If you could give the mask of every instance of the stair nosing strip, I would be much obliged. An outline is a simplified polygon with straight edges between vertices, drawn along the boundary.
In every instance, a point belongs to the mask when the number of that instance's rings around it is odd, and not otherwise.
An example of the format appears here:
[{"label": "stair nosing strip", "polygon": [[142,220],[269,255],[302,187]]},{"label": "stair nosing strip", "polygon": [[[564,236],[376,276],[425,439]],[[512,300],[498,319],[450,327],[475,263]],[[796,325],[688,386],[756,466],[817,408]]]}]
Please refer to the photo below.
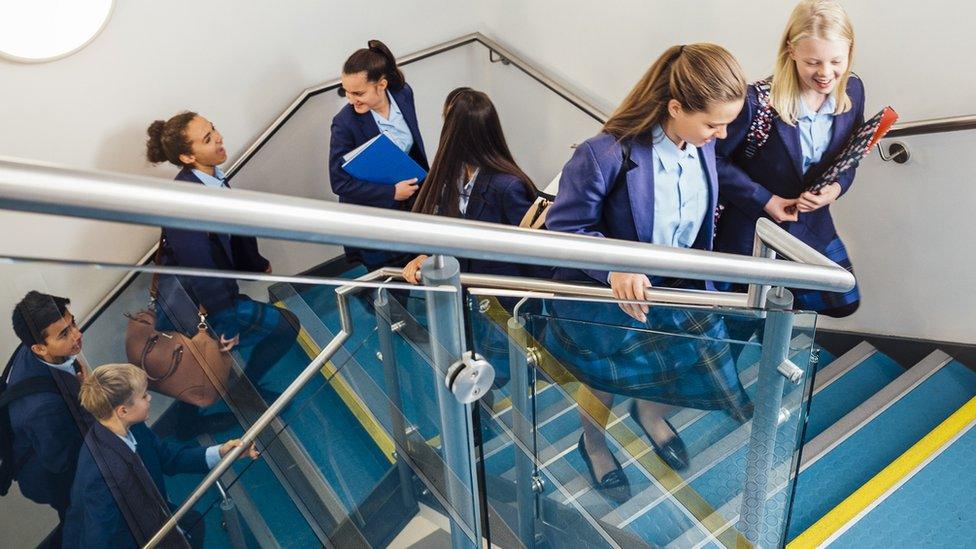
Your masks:
[{"label": "stair nosing strip", "polygon": [[952,361],[952,357],[940,350],[936,350],[899,376],[856,408],[844,416],[812,440],[803,445],[804,452],[799,469],[801,473],[855,434]]},{"label": "stair nosing strip", "polygon": [[866,341],[862,341],[852,349],[833,361],[816,375],[815,388],[815,393],[824,389],[839,379],[872,356],[878,353],[878,350],[872,345]]},{"label": "stair nosing strip", "polygon": [[901,479],[873,501],[864,509],[835,532],[823,542],[823,547],[829,546],[867,515],[886,500],[926,467],[946,451],[973,428],[976,424],[976,419],[969,423],[960,431],[920,463]]}]

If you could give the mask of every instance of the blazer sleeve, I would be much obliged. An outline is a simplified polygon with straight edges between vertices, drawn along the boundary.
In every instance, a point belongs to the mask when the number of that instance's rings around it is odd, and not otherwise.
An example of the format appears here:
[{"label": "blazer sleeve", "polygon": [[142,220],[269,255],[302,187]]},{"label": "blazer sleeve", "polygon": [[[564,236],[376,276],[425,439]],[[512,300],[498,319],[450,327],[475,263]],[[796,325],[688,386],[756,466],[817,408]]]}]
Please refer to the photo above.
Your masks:
[{"label": "blazer sleeve", "polygon": [[167,440],[162,440],[146,426],[163,471],[164,475],[174,475],[184,473],[206,474],[209,470],[205,459],[206,448],[202,447],[197,444],[182,444]]},{"label": "blazer sleeve", "polygon": [[763,186],[752,179],[734,160],[734,153],[743,145],[757,107],[754,102],[755,89],[750,85],[744,105],[737,118],[727,127],[727,137],[716,142],[716,165],[719,182],[719,190],[721,197],[754,218],[760,217],[773,194]]},{"label": "blazer sleeve", "polygon": [[[849,81],[849,85],[852,89],[852,96],[853,108],[855,111],[855,120],[852,128],[852,132],[856,131],[864,122],[864,110],[866,99],[862,80],[854,75]],[[837,181],[841,188],[841,196],[843,196],[852,186],[856,171],[856,167],[852,167],[840,174]]]},{"label": "blazer sleeve", "polygon": [[[71,474],[76,465],[78,450],[76,445],[78,429],[60,394],[46,393],[38,395],[31,399],[35,404],[30,411],[30,415],[25,424],[25,430],[35,454],[44,468],[54,474]],[[23,401],[10,404],[19,407],[27,402]],[[72,432],[77,436],[64,436]],[[18,416],[26,408],[17,411]]]},{"label": "blazer sleeve", "polygon": [[[122,533],[131,536],[131,532],[128,528],[111,491],[107,483],[100,474],[86,476],[87,481],[79,490],[75,490],[75,494],[82,494],[83,501],[71,503],[81,507],[81,519],[84,523],[82,540],[74,540],[78,547],[110,547],[115,544]],[[88,451],[86,447],[83,451]]]},{"label": "blazer sleeve", "polygon": [[[601,169],[590,144],[585,142],[574,151],[573,156],[563,169],[559,184],[559,191],[552,206],[547,214],[546,227],[550,230],[605,238],[599,227],[602,218],[603,204],[609,191],[610,182]],[[609,271],[591,270],[587,269],[583,271],[599,283],[607,285]]]},{"label": "blazer sleeve", "polygon": [[[197,231],[166,228],[165,233],[165,240],[176,265],[183,267],[189,267],[217,270],[223,269],[215,260],[212,254],[212,247],[208,233]],[[234,306],[234,300],[236,296],[229,292],[225,280],[214,277],[186,277],[180,276],[180,282],[188,285],[190,290],[199,303],[205,307],[208,312],[215,312],[224,310]]]},{"label": "blazer sleeve", "polygon": [[512,176],[502,190],[503,223],[514,226],[518,226],[525,214],[534,202],[534,198],[529,193],[524,183],[518,179]]},{"label": "blazer sleeve", "polygon": [[372,183],[356,179],[342,169],[343,156],[356,148],[355,141],[351,131],[335,118],[331,127],[330,151],[329,158],[329,172],[332,191],[338,196],[354,203],[384,207],[389,206],[395,203],[395,186]]}]

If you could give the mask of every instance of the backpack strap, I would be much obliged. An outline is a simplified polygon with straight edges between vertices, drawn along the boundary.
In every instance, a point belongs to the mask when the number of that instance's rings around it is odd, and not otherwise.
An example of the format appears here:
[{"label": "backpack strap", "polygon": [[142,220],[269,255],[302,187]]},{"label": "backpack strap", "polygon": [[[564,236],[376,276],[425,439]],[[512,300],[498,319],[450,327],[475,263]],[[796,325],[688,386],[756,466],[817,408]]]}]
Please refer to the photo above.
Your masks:
[{"label": "backpack strap", "polygon": [[752,158],[767,141],[771,130],[774,110],[771,104],[771,78],[754,83],[757,95],[758,108],[750,124],[746,139],[747,143],[744,153],[746,158]]}]

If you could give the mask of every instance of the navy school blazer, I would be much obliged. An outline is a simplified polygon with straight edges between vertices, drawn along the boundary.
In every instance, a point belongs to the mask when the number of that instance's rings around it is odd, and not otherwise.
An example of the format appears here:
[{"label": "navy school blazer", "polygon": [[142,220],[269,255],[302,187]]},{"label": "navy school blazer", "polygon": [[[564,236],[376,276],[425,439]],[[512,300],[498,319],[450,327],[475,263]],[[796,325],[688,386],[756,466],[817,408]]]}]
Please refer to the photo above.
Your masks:
[{"label": "navy school blazer", "polygon": [[[518,226],[527,211],[533,202],[535,197],[528,192],[523,182],[513,175],[481,170],[475,181],[464,217],[465,219]],[[530,265],[465,258],[458,258],[461,272],[529,277],[550,276],[548,272],[542,275],[543,268]]]},{"label": "navy school blazer", "polygon": [[16,480],[23,495],[35,502],[52,505],[61,514],[67,509],[79,451],[85,433],[93,419],[78,403],[79,382],[75,376],[53,368],[41,362],[27,346],[20,345],[15,352],[10,365],[12,369],[8,381],[11,386],[26,379],[44,376],[52,376],[60,392],[43,392],[25,396],[10,403],[8,410],[11,424],[14,462],[22,465],[16,473]]},{"label": "navy school blazer", "polygon": [[[547,215],[546,226],[551,230],[593,236],[652,243],[654,208],[654,180],[653,149],[651,143],[634,141],[631,147],[630,163],[626,168],[626,184],[611,189],[623,164],[622,148],[615,137],[607,133],[601,133],[579,144],[570,160],[563,169],[557,196]],[[709,184],[709,206],[693,247],[704,250],[712,249],[714,217],[718,193],[714,142],[697,149]],[[607,286],[608,271],[556,268],[555,279],[593,281]]]},{"label": "navy school blazer", "polygon": [[[161,440],[144,424],[134,425],[130,430],[137,443],[135,453],[116,435],[99,423],[95,423],[85,438],[85,443],[78,456],[78,469],[72,489],[72,502],[65,521],[64,547],[134,547],[144,545],[158,530],[168,518],[172,505],[167,498],[164,476],[185,473],[205,474],[209,471],[205,457],[206,449],[195,444],[180,444]],[[179,536],[173,535],[166,539],[167,545],[172,541],[179,543]]]},{"label": "navy school blazer", "polygon": [[[329,171],[331,188],[339,198],[339,202],[394,209],[409,209],[412,204],[412,200],[398,202],[394,199],[395,193],[394,186],[367,182],[353,178],[342,169],[343,156],[379,134],[379,129],[370,111],[360,115],[356,113],[351,104],[347,104],[332,119],[329,161]],[[414,143],[408,154],[414,160],[426,171],[430,170],[418,124],[413,92],[409,85],[405,84],[400,90],[389,92],[399,107],[410,130]]]},{"label": "navy school blazer", "polygon": [[[233,270],[253,272],[265,272],[270,263],[258,252],[257,238],[172,228],[162,228],[164,245],[160,260],[161,265],[223,270]],[[236,280],[205,277],[179,277],[180,282],[190,296],[195,305],[203,305],[209,314],[235,306],[235,301],[240,293]],[[183,168],[174,179],[179,181],[203,184],[189,168]],[[238,332],[236,327],[214,327],[215,332],[230,335]],[[174,281],[164,275],[160,277],[160,286]]]},{"label": "navy school blazer", "polygon": [[[756,223],[759,217],[768,217],[762,209],[774,194],[784,198],[798,198],[806,187],[805,181],[811,180],[825,171],[847,143],[852,132],[863,123],[865,97],[863,83],[856,75],[851,75],[846,89],[852,101],[852,109],[834,117],[831,138],[820,162],[811,166],[805,177],[802,171],[802,153],[798,126],[786,124],[776,115],[767,141],[752,158],[746,158],[747,135],[752,119],[759,107],[754,85],[749,86],[745,106],[733,123],[729,125],[727,138],[718,142],[716,151],[721,201],[725,207],[719,223],[716,248],[720,251],[751,255]],[[798,222],[786,222],[779,225],[807,244],[822,252],[837,235],[828,206],[812,212],[800,213]],[[853,168],[842,173],[838,181],[844,195],[851,187],[855,174]]]}]

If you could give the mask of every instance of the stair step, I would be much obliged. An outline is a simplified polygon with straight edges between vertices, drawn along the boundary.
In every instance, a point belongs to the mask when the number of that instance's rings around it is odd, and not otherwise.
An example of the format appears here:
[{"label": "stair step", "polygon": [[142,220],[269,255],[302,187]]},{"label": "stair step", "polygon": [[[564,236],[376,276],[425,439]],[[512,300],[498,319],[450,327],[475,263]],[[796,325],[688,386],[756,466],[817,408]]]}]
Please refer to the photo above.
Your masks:
[{"label": "stair step", "polygon": [[976,374],[937,350],[804,446],[803,460],[795,494],[789,538],[797,536],[936,426],[976,393]]},{"label": "stair step", "polygon": [[[937,447],[932,448],[932,453],[871,504],[836,538],[830,547],[853,548],[922,546],[963,547],[973,545],[973,533],[976,529],[976,516],[972,511],[976,498],[976,475],[972,475],[972,466],[976,461],[976,422],[973,418],[976,400],[972,400],[957,412],[961,430],[954,432],[957,427],[946,421],[929,435],[936,437],[943,434],[937,431],[945,430],[949,440]],[[920,450],[920,454],[927,449],[919,447],[927,442],[924,438],[912,451]]]},{"label": "stair step", "polygon": [[837,373],[833,377],[819,376],[818,380],[824,379],[820,392],[811,404],[805,434],[805,441],[811,440],[904,372],[904,368],[866,342],[862,342],[853,350],[862,351],[854,356],[858,359],[848,366],[847,362],[836,361],[831,367],[842,366],[847,368],[835,370],[829,367],[822,374]]}]

